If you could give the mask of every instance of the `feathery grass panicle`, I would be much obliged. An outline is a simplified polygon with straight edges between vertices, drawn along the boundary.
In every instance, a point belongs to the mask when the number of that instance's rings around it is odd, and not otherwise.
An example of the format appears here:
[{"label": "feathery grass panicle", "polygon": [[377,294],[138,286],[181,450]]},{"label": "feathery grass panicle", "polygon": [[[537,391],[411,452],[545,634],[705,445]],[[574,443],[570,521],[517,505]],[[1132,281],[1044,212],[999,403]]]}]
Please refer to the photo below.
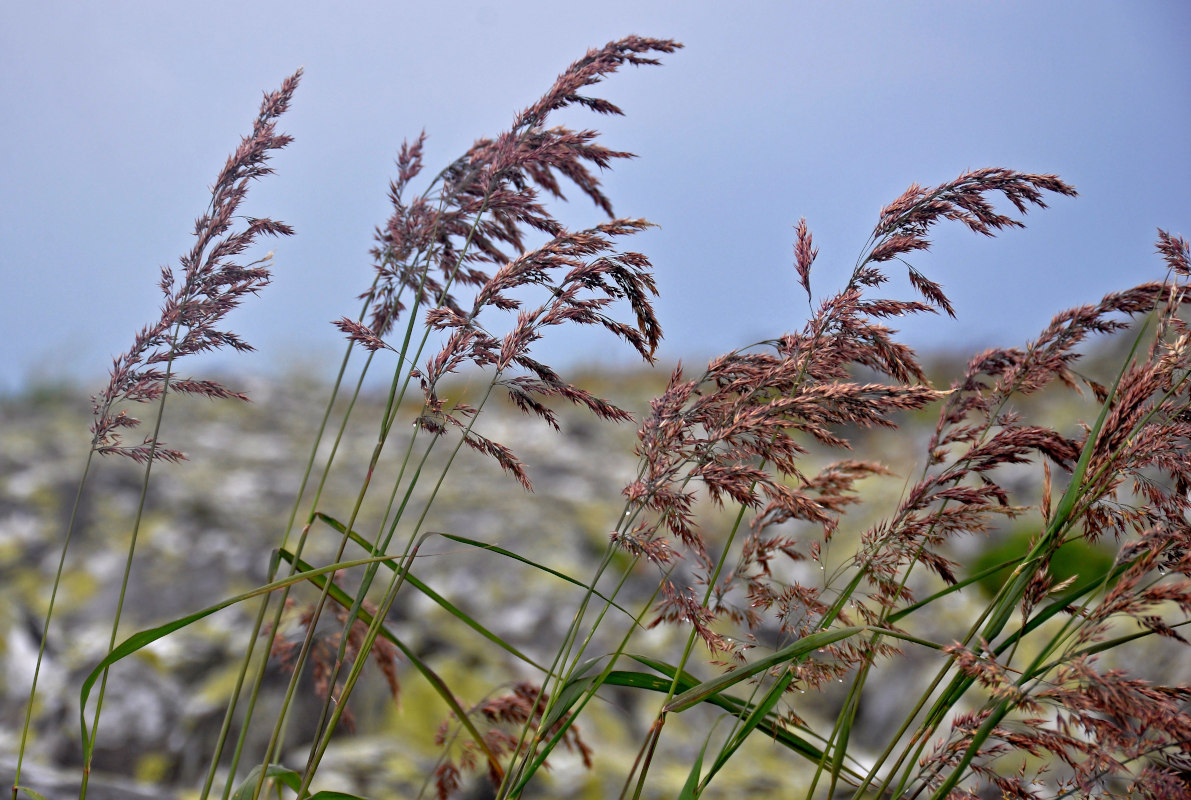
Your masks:
[{"label": "feathery grass panicle", "polygon": [[101,454],[120,454],[141,463],[151,458],[174,462],[186,458],[181,452],[160,446],[151,436],[138,445],[122,445],[122,431],[139,425],[139,420],[113,409],[121,401],[144,403],[157,399],[167,390],[216,398],[248,399],[245,395],[229,390],[215,382],[172,378],[172,363],[186,355],[226,347],[246,352],[254,349],[231,331],[217,329],[223,318],[249,294],[255,294],[269,284],[271,255],[243,266],[231,260],[253,245],[260,235],[289,236],[294,231],[283,223],[266,218],[245,218],[243,229],[232,231],[236,215],[251,182],[274,171],[268,164],[272,151],[286,147],[293,138],[276,132],[276,119],[287,110],[302,74],[299,68],[277,91],[265,95],[251,134],[244,137],[236,151],[231,154],[212,187],[209,209],[195,222],[195,242],[190,252],[181,257],[182,280],[177,283],[173,269],[162,266],[160,286],[165,297],[159,319],[139,332],[129,350],[114,359],[109,385],[93,399],[92,445]]},{"label": "feathery grass panicle", "polygon": [[799,279],[799,283],[807,293],[808,301],[813,299],[809,279],[811,267],[818,254],[818,248],[813,246],[813,239],[807,226],[806,219],[801,217],[796,227],[796,241],[795,245],[796,269]]},{"label": "feathery grass panicle", "polygon": [[[637,553],[673,557],[673,547],[652,542],[664,528],[690,551],[700,566],[695,582],[709,587],[713,560],[704,539],[692,525],[693,483],[702,484],[713,503],[722,504],[726,499],[758,512],[744,550],[747,557],[714,588],[720,602],[730,593],[736,576],[747,576],[747,595],[764,607],[788,591],[764,587],[770,554],[798,552],[787,537],[765,544],[760,537],[768,526],[799,519],[819,525],[829,540],[855,481],[884,469],[857,461],[831,466],[819,477],[804,475],[798,463],[807,450],[797,437],[807,437],[829,447],[850,448],[849,440],[836,432],[843,426],[893,426],[892,413],[921,408],[943,395],[922,384],[926,379],[912,352],[892,339],[892,332],[875,319],[952,307],[940,287],[910,267],[911,281],[926,302],[866,298],[864,291],[885,282],[878,264],[928,246],[927,231],[938,221],[952,218],[985,235],[1020,222],[995,212],[983,195],[999,190],[1024,212],[1028,203],[1043,206],[1041,189],[1071,195],[1075,192],[1056,178],[989,169],[970,172],[934,189],[911,188],[881,212],[870,249],[854,269],[847,286],[824,301],[802,332],[714,359],[697,382],[682,382],[679,372],[641,429],[638,453],[646,462],[641,477],[623,492],[632,505],[655,512],[653,521],[640,520],[632,531],[617,530],[614,540]],[[903,591],[892,578],[912,552],[946,577],[951,575],[947,561],[915,547],[922,534],[903,530],[905,555],[875,555],[865,572],[879,587],[877,602],[890,605]],[[797,226],[795,250],[798,281],[809,293],[810,268],[818,253],[804,218]],[[688,592],[672,592],[662,604],[659,619],[694,621]],[[855,367],[865,367],[893,380],[894,384],[855,383],[850,376]],[[926,485],[912,493],[903,515],[930,504]],[[953,486],[963,475],[934,479],[949,500],[961,499]],[[965,500],[1000,499],[994,490],[974,490]],[[785,606],[781,619],[805,618],[804,610]],[[1007,441],[987,458],[1012,459]],[[952,514],[949,525],[961,530],[970,519]],[[940,518],[924,524],[941,540]],[[1024,441],[1012,445],[1019,452],[1044,444]],[[813,600],[815,594],[797,586],[793,596]],[[721,638],[704,635],[708,644],[717,650]],[[755,619],[755,615],[734,610],[736,619]]]},{"label": "feathery grass panicle", "polygon": [[[511,129],[493,139],[481,139],[439,174],[421,195],[407,202],[404,196],[411,180],[421,173],[424,132],[412,143],[403,144],[398,159],[398,176],[389,189],[394,214],[377,234],[377,283],[364,295],[370,306],[368,326],[342,319],[335,325],[370,350],[399,350],[383,342],[409,301],[425,312],[426,329],[448,332],[443,347],[414,373],[426,397],[426,411],[416,420],[421,429],[439,436],[451,428],[463,431],[462,444],[492,457],[528,489],[531,485],[522,465],[508,448],[481,435],[462,420],[470,409],[444,410],[435,390],[440,380],[467,364],[495,370],[494,382],[515,406],[557,428],[556,416],[542,400],[558,396],[610,420],[628,420],[628,413],[561,378],[552,368],[531,356],[532,346],[549,328],[565,324],[604,327],[651,363],[662,334],[649,298],[658,294],[648,259],[638,253],[610,253],[612,239],[651,227],[645,219],[613,219],[583,231],[568,231],[537,199],[539,190],[564,200],[559,175],[573,183],[611,218],[613,206],[587,165],[608,168],[613,160],[633,156],[596,145],[597,132],[544,126],[552,112],[577,103],[600,113],[623,113],[607,100],[577,94],[625,65],[657,64],[649,52],[671,53],[682,46],[670,40],[628,37],[592,51],[569,67],[539,101],[516,116]],[[488,331],[485,311],[518,312],[516,322],[503,336]],[[551,298],[527,311],[512,294],[531,287],[546,288]],[[532,252],[524,248],[529,231],[547,232],[552,239]],[[616,301],[626,301],[635,321],[623,322],[609,312]],[[475,295],[468,309],[456,297],[456,287],[475,287]],[[490,275],[482,266],[498,265]],[[508,375],[513,368],[525,374]]]},{"label": "feathery grass panicle", "polygon": [[567,178],[612,218],[612,204],[587,164],[607,169],[613,160],[632,157],[629,153],[610,150],[595,143],[596,131],[575,131],[564,126],[544,127],[551,112],[577,104],[601,113],[621,114],[620,109],[605,100],[576,93],[584,87],[595,85],[625,64],[644,65],[660,63],[646,53],[672,53],[682,45],[670,40],[626,37],[589,53],[566,70],[540,100],[516,116],[512,128],[494,139],[483,138],[436,176],[424,192],[408,202],[403,198],[410,181],[421,172],[424,132],[411,144],[403,144],[398,160],[398,177],[389,190],[394,210],[388,222],[377,231],[376,264],[379,283],[363,295],[370,304],[369,328],[384,338],[409,301],[463,313],[449,287],[455,285],[478,287],[488,283],[489,276],[479,265],[510,262],[506,247],[522,255],[526,233],[536,230],[555,237],[563,228],[537,199],[539,189],[564,200],[559,176]]}]

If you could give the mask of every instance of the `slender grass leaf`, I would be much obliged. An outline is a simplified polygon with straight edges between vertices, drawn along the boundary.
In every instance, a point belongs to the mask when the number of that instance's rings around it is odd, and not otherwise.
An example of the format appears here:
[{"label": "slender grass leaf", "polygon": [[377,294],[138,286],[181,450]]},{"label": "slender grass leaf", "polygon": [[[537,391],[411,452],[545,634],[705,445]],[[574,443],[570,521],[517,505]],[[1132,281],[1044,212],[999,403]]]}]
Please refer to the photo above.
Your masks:
[{"label": "slender grass leaf", "polygon": [[706,750],[710,743],[710,731],[708,736],[697,754],[687,779],[684,784],[677,800],[696,800],[700,793],[700,781],[702,770],[702,765]]},{"label": "slender grass leaf", "polygon": [[[519,659],[545,673],[549,670],[535,661],[452,603],[418,578],[407,569],[404,574],[406,581],[453,616],[485,638],[502,648]],[[376,556],[380,555],[365,538],[355,531],[348,531],[345,526],[327,515],[318,512],[317,517],[339,532],[348,536],[366,551]],[[395,559],[386,557],[381,563],[394,572],[402,571]]]},{"label": "slender grass leaf", "polygon": [[[568,575],[510,551],[495,545],[456,535],[439,532],[438,535],[456,542],[492,552],[507,558],[515,560],[549,574],[586,591],[590,588],[583,582]],[[591,588],[592,594],[635,621],[635,615],[603,594]]]},{"label": "slender grass leaf", "polygon": [[[275,778],[292,790],[298,791],[301,785],[301,777],[296,771],[274,764],[270,764],[265,772],[266,779]],[[252,800],[257,785],[260,781],[262,766],[257,764],[235,790],[230,800]]]},{"label": "slender grass leaf", "polygon": [[761,702],[752,707],[742,726],[722,748],[715,761],[702,782],[700,791],[706,787],[710,781],[743,744],[747,738],[770,714],[794,679],[793,671],[786,671],[769,690]]},{"label": "slender grass leaf", "polygon": [[543,730],[550,730],[556,723],[560,721],[581,697],[599,685],[599,675],[589,675],[601,659],[597,658],[589,660],[575,670],[572,676],[557,694],[551,706],[548,714],[543,718],[541,726]]},{"label": "slender grass leaf", "polygon": [[48,800],[43,795],[33,790],[23,786],[17,786],[13,788],[27,795],[37,800]]},{"label": "slender grass leaf", "polygon": [[[94,744],[87,731],[86,705],[94,684],[108,667],[164,637],[234,604],[266,594],[309,579],[313,576],[319,576],[377,562],[377,557],[352,561],[342,562],[319,568],[307,574],[289,576],[227,599],[189,615],[134,634],[113,649],[89,674],[83,683],[80,692],[80,717],[82,729],[82,741],[85,760],[89,760],[93,752]],[[276,551],[273,557],[278,558]]]},{"label": "slender grass leaf", "polygon": [[691,707],[728,688],[742,682],[759,673],[781,664],[797,660],[819,648],[850,637],[869,630],[868,626],[852,626],[817,633],[806,636],[771,655],[743,667],[701,684],[673,698],[665,707],[665,711],[681,711]]},{"label": "slender grass leaf", "polygon": [[[646,656],[626,653],[625,657],[635,660],[657,671],[662,676],[633,671],[613,671],[607,677],[605,684],[647,690],[665,694],[669,692],[674,682],[674,676],[677,671],[673,666]],[[818,763],[823,757],[823,750],[811,742],[791,730],[785,721],[774,715],[769,715],[756,726],[771,739],[813,763]],[[751,706],[746,701],[722,693],[705,698],[704,702],[722,709],[743,720],[750,712]],[[700,681],[690,673],[683,671],[677,681],[678,691],[685,691],[699,685]],[[861,774],[846,765],[844,769],[850,777],[858,781],[862,778]],[[814,735],[808,728],[801,729]]]}]

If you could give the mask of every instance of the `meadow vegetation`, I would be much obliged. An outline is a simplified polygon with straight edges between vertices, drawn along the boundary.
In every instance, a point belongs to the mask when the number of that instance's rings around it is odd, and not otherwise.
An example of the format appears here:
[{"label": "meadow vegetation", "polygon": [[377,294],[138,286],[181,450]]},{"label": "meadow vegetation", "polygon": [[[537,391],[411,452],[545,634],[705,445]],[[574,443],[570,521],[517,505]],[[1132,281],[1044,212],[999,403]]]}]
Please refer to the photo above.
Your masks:
[{"label": "meadow vegetation", "polygon": [[[804,325],[660,377],[660,391],[637,416],[594,387],[537,359],[534,345],[564,325],[597,327],[652,367],[663,334],[652,305],[660,289],[648,257],[621,244],[651,223],[617,215],[596,174],[632,154],[605,148],[596,132],[552,123],[554,112],[576,105],[599,115],[621,111],[589,91],[623,66],[655,65],[679,43],[630,36],[586,53],[503,131],[426,177],[421,136],[402,144],[360,311],[335,322],[349,343],[308,450],[261,581],[135,632],[121,625],[153,474],[187,458],[164,439],[179,394],[224,401],[247,399],[221,382],[180,376],[183,357],[216,348],[251,349],[222,320],[270,282],[270,257],[244,260],[261,237],[294,234],[283,222],[243,216],[241,202],[289,138],[275,128],[299,87],[300,70],[265,98],[253,127],[218,175],[191,250],[161,276],[161,317],[137,333],[94,401],[90,446],[75,505],[84,503],[101,455],[127,458],[140,469],[140,503],[129,517],[106,654],[77,685],[80,797],[87,795],[108,692],[134,657],[232,607],[247,620],[220,727],[197,756],[206,765],[193,797],[357,797],[319,772],[330,747],[351,732],[357,687],[378,679],[392,695],[433,696],[441,725],[407,735],[433,741],[438,757],[421,777],[427,797],[605,796],[698,798],[772,791],[811,798],[1187,797],[1191,691],[1166,667],[1180,658],[1191,605],[1188,493],[1191,488],[1191,334],[1184,319],[1191,273],[1187,241],[1158,230],[1155,279],[1060,313],[1032,341],[977,353],[952,375],[933,379],[890,326],[906,314],[954,313],[941,284],[912,265],[937,224],[959,224],[984,237],[1022,226],[1022,215],[1077,192],[1057,176],[983,167],[931,187],[914,184],[878,212],[872,233],[839,289],[816,293],[819,247],[805,218],[795,225],[791,276],[812,309]],[[598,544],[571,561],[523,539],[515,551],[500,501],[480,510],[485,525],[453,528],[442,498],[466,494],[478,458],[503,472],[518,508],[534,509],[534,474],[521,455],[526,437],[603,437],[575,423],[576,412],[636,429],[624,478],[604,504],[586,509]],[[407,609],[417,605],[457,624],[439,633],[467,640],[470,679],[427,647]],[[512,635],[501,611],[544,576],[560,601],[518,598],[556,622]],[[554,216],[565,191],[579,191],[608,216],[600,225],[575,230]],[[79,516],[67,521],[40,638],[42,660]],[[39,694],[37,677],[30,686],[12,798],[43,796],[21,773]],[[547,776],[550,764],[584,765],[605,777],[598,784]],[[1035,397],[1071,393],[1066,419],[1040,418]],[[905,270],[915,297],[883,297],[889,269]],[[1115,364],[1082,358],[1093,340],[1119,341]],[[511,429],[489,407],[505,401],[537,426]],[[425,577],[467,575],[466,590],[453,597]],[[383,374],[388,388],[379,403],[364,398],[365,376]],[[867,429],[883,429],[895,448],[870,456]],[[285,674],[278,703],[260,701],[279,669]],[[368,448],[341,448],[350,430],[368,430]],[[920,437],[898,426],[929,414],[935,420]],[[619,733],[609,733],[607,708],[623,710]],[[144,436],[129,409],[150,408]],[[305,714],[294,711],[312,691],[318,702]],[[326,491],[350,473],[352,491]]]}]

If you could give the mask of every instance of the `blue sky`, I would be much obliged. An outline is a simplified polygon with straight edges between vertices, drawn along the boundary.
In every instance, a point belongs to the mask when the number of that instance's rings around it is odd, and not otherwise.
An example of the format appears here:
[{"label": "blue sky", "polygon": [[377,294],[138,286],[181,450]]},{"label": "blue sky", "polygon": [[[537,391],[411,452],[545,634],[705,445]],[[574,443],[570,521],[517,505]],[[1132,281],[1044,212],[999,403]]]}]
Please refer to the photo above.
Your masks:
[{"label": "blue sky", "polygon": [[[342,338],[328,321],[358,311],[357,295],[369,285],[372,230],[389,215],[384,196],[400,141],[426,128],[430,174],[478,137],[498,133],[584,50],[630,33],[679,39],[687,46],[657,67],[624,71],[600,86],[600,94],[623,107],[625,119],[567,116],[568,124],[600,128],[606,145],[639,154],[604,178],[619,215],[646,217],[662,226],[624,245],[649,254],[658,272],[664,360],[698,359],[801,326],[809,310],[792,271],[793,225],[805,215],[820,249],[811,285],[825,293],[849,271],[880,209],[914,181],[932,185],[983,165],[1059,174],[1082,193],[1029,215],[1027,228],[990,241],[956,229],[939,229],[932,252],[913,259],[918,269],[946,286],[960,317],[907,321],[906,340],[919,347],[1020,345],[1062,308],[1162,275],[1152,245],[1156,226],[1191,235],[1191,3],[960,2],[722,3],[604,1],[590,5],[510,0],[502,3],[400,2],[8,3],[0,15],[0,276],[0,391],[69,376],[99,390],[111,359],[158,313],[158,266],[177,262],[223,160],[249,128],[261,95],[301,65],[306,75],[282,126],[296,141],[273,161],[278,172],[253,188],[245,212],[290,222],[298,236],[277,242],[274,284],[235,313],[230,324],[260,352],[215,360],[244,373],[323,367],[340,353]],[[542,354],[552,364],[616,360],[608,339],[597,336],[556,339]],[[595,221],[595,212],[580,195],[560,216],[575,227]]]}]

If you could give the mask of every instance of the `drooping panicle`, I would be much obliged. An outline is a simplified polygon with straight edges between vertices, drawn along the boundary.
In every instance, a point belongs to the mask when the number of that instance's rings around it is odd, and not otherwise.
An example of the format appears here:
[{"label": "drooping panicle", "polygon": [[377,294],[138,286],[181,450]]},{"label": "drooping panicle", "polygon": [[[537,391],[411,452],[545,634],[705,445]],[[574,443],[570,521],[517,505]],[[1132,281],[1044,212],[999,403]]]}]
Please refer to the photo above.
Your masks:
[{"label": "drooping panicle", "polygon": [[387,224],[377,231],[377,246],[373,252],[379,277],[376,285],[362,296],[370,299],[369,326],[380,337],[388,334],[399,315],[412,303],[421,308],[440,306],[461,311],[452,289],[483,286],[490,278],[483,265],[500,265],[525,254],[525,237],[532,231],[558,236],[564,228],[538,199],[539,190],[564,200],[560,176],[574,184],[611,218],[613,207],[589,165],[606,170],[614,160],[632,157],[630,153],[607,149],[596,142],[599,134],[591,130],[576,131],[564,126],[545,127],[552,112],[577,103],[600,113],[621,113],[606,100],[578,94],[579,89],[596,84],[625,64],[659,64],[649,53],[672,53],[682,45],[669,40],[627,37],[591,51],[565,71],[541,99],[515,117],[512,127],[493,139],[482,138],[446,168],[423,194],[409,201],[403,199],[410,180],[420,171],[423,135],[412,145],[404,145],[398,161],[399,177],[391,189],[393,213]]},{"label": "drooping panicle", "polygon": [[[755,514],[737,566],[720,577],[712,596],[713,610],[738,622],[757,623],[754,608],[778,607],[791,635],[807,635],[817,623],[817,588],[782,585],[769,565],[777,559],[807,558],[812,550],[770,529],[796,519],[820,528],[828,541],[845,506],[853,501],[856,481],[884,472],[882,465],[850,460],[829,465],[815,474],[806,474],[801,463],[810,438],[828,447],[849,448],[848,426],[894,426],[893,414],[921,408],[945,395],[930,388],[913,351],[893,338],[894,332],[878,320],[939,309],[954,313],[940,286],[910,267],[910,282],[926,302],[868,297],[886,279],[879,264],[928,246],[927,230],[940,219],[953,219],[984,235],[1020,222],[995,212],[983,195],[1000,191],[1022,212],[1028,204],[1042,205],[1042,191],[1075,192],[1053,176],[1028,175],[1005,170],[978,170],[930,190],[915,185],[881,212],[868,252],[858,262],[844,288],[823,300],[803,330],[713,359],[700,379],[686,382],[678,373],[639,430],[638,455],[644,460],[640,476],[624,490],[634,525],[613,533],[616,543],[669,569],[668,562],[683,552],[693,556],[688,578],[708,585],[716,554],[694,522],[695,486],[717,505],[730,501]],[[885,553],[866,566],[878,604],[897,602],[905,590],[897,584],[898,571],[914,557],[948,579],[953,566],[930,547],[952,532],[979,528],[978,514],[969,511],[1003,506],[1003,493],[995,487],[959,492],[952,475],[921,485],[906,503],[897,540],[890,528],[872,532],[872,553]],[[1069,442],[1041,432],[1025,430],[1001,438],[986,457],[1010,462],[1038,449],[1065,465],[1073,459]],[[691,593],[677,588],[659,604],[658,619],[690,623],[714,652],[724,640],[706,634],[710,626],[687,606]],[[795,262],[799,283],[810,297],[809,272],[818,252],[804,218],[796,225]],[[958,512],[940,518],[937,529],[927,519],[944,495]],[[853,376],[857,367],[870,369],[892,383],[858,382]],[[843,660],[864,658],[864,647],[837,653]],[[735,591],[749,602],[733,605],[728,599]],[[821,680],[812,670],[804,680]],[[970,463],[967,474],[982,468]]]},{"label": "drooping panicle", "polygon": [[[1030,205],[1046,208],[1043,191],[1074,197],[1077,191],[1053,175],[1028,174],[1000,168],[984,168],[963,173],[953,180],[928,189],[914,183],[898,198],[882,210],[871,238],[873,244],[863,263],[882,263],[915,251],[929,249],[930,243],[927,233],[934,224],[945,219],[960,222],[974,232],[991,237],[1001,229],[1025,227],[1022,222],[995,210],[985,195],[999,191],[1020,213],[1026,213]],[[940,285],[927,279],[911,266],[909,276],[912,284],[928,302],[954,317],[954,312]]]}]

